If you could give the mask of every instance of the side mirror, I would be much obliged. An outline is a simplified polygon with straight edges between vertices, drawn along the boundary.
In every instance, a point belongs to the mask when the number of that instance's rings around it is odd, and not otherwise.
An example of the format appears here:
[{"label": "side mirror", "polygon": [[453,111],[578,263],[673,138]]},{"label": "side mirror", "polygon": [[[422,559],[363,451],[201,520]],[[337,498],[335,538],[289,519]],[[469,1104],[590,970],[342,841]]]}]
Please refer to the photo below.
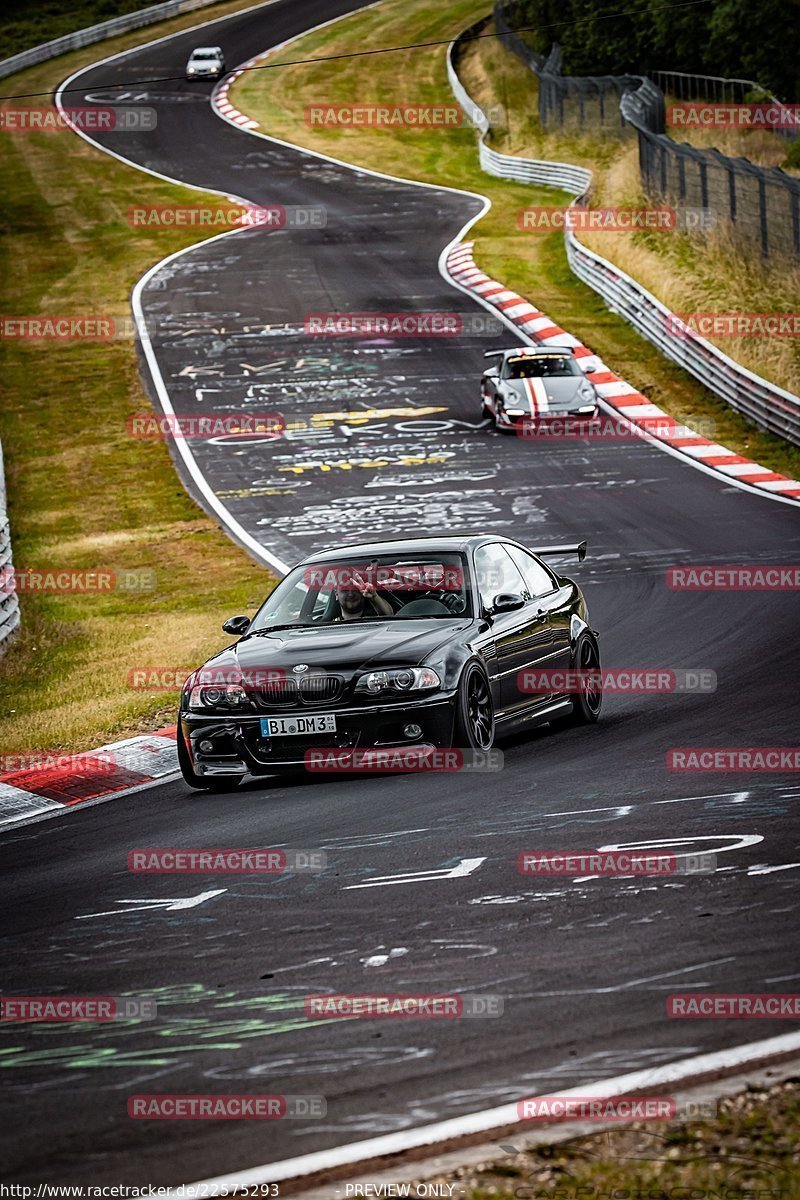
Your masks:
[{"label": "side mirror", "polygon": [[486,368],[483,373],[485,376],[489,376],[496,377],[499,375],[499,365],[493,365],[493,366]]},{"label": "side mirror", "polygon": [[524,598],[518,594],[512,593],[502,593],[495,596],[492,605],[491,613],[498,613],[514,611],[524,606],[525,602]]},{"label": "side mirror", "polygon": [[244,634],[250,626],[251,622],[250,618],[244,615],[237,615],[226,620],[222,626],[223,631],[236,636],[240,636]]}]

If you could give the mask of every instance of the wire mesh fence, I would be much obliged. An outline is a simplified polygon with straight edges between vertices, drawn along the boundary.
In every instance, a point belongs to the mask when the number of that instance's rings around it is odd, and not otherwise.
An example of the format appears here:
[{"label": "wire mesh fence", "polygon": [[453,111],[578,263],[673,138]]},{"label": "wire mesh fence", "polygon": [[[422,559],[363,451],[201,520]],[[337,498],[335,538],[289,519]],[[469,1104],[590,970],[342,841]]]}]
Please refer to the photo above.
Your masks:
[{"label": "wire mesh fence", "polygon": [[[566,254],[572,271],[603,298],[610,310],[619,314],[662,352],[758,426],[800,446],[800,398],[747,370],[701,336],[688,335],[680,320],[661,301],[625,272],[580,242],[574,231],[565,229]],[[494,151],[485,142],[492,128],[488,117],[470,97],[458,75],[458,65],[470,40],[484,29],[481,23],[468,29],[449,46],[447,57],[447,72],[455,96],[478,130],[481,167],[490,174],[513,180],[562,188],[583,199],[591,185],[591,171],[570,164],[523,158]],[[766,482],[765,487],[777,486]]]},{"label": "wire mesh fence", "polygon": [[787,138],[797,137],[786,107],[753,81],[666,71],[652,71],[645,75],[569,77],[561,74],[561,54],[556,46],[546,59],[532,50],[512,27],[511,16],[514,5],[499,0],[494,9],[495,28],[501,43],[537,75],[539,116],[543,128],[594,129],[620,136],[636,132],[642,188],[647,195],[680,206],[701,208],[711,213],[717,225],[729,223],[739,235],[757,244],[763,256],[800,256],[800,180],[777,167],[761,167],[745,158],[728,156],[713,147],[697,147],[667,137],[665,92],[682,100],[690,99],[719,104],[742,104],[755,95],[777,106],[779,119],[773,129]]}]

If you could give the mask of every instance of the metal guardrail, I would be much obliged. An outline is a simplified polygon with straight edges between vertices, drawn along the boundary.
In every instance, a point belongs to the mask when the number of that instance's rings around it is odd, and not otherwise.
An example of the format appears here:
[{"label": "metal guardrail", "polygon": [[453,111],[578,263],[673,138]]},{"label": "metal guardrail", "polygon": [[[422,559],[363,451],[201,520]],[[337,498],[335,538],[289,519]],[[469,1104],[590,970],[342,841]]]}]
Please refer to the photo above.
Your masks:
[{"label": "metal guardrail", "polygon": [[543,160],[524,159],[499,153],[486,145],[482,137],[479,143],[479,157],[481,167],[489,174],[524,183],[557,187],[577,196],[582,196],[588,189],[592,180],[591,172],[583,168],[567,163]]},{"label": "metal guardrail", "polygon": [[164,0],[166,1],[74,32],[31,48],[16,55],[0,61],[0,79],[24,69],[71,51],[117,35],[150,25],[162,20],[214,4],[219,0]]},{"label": "metal guardrail", "polygon": [[[689,372],[705,386],[758,426],[780,436],[796,445],[800,445],[800,398],[749,371],[706,340],[685,329],[679,318],[652,294],[616,266],[581,243],[572,230],[564,230],[568,262],[574,274],[599,294],[610,309],[621,316],[668,358]],[[488,120],[467,93],[457,76],[457,62],[463,47],[462,35],[447,47],[447,71],[457,101],[472,117],[472,122],[479,131],[479,151],[481,166],[489,173],[499,177],[557,187],[575,194],[574,204],[585,195],[591,183],[591,171],[564,163],[525,159],[496,152],[484,145],[490,128]]]},{"label": "metal guardrail", "polygon": [[796,445],[800,445],[800,398],[752,373],[690,330],[659,300],[619,268],[580,243],[572,231],[565,231],[565,238],[568,261],[574,274],[600,294],[608,307],[630,323],[668,358],[689,372],[703,384],[758,426],[782,437]]},{"label": "metal guardrail", "polygon": [[498,153],[487,145],[485,139],[490,130],[489,118],[471,98],[462,84],[457,73],[457,60],[465,45],[491,21],[492,17],[486,17],[465,29],[448,48],[446,59],[447,74],[453,94],[461,107],[479,133],[479,156],[482,169],[492,175],[525,183],[560,187],[572,194],[582,195],[591,184],[591,172],[571,164],[527,159]]},{"label": "metal guardrail", "polygon": [[446,68],[450,85],[457,102],[475,127],[483,134],[488,133],[490,126],[488,118],[468,94],[461,82],[456,69],[456,59],[466,44],[484,29],[491,22],[491,17],[487,16],[464,29],[448,48],[446,59]]},{"label": "metal guardrail", "polygon": [[7,577],[13,567],[11,547],[10,528],[7,511],[6,494],[3,460],[2,443],[0,443],[0,653],[2,650],[3,644],[20,623],[19,606],[16,591],[7,591],[8,582]]}]

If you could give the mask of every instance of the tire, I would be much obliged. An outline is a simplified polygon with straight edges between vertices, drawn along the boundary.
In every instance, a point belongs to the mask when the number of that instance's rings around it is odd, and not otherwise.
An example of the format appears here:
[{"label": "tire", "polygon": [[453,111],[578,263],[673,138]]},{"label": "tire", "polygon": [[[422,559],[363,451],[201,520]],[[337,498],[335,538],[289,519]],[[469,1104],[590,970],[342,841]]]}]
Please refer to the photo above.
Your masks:
[{"label": "tire", "polygon": [[198,776],[193,770],[184,739],[179,727],[177,737],[178,763],[184,781],[191,787],[198,790],[216,793],[230,792],[237,789],[242,777],[237,775]]},{"label": "tire", "polygon": [[[602,691],[588,693],[584,688],[570,695],[573,705],[573,712],[564,717],[559,718],[553,723],[565,727],[587,725],[597,722],[602,705]],[[596,639],[584,630],[578,637],[572,659],[570,670],[577,671],[595,671],[600,669],[600,657]]]},{"label": "tire", "polygon": [[493,746],[495,733],[494,711],[489,682],[482,668],[473,661],[462,672],[459,682],[454,725],[454,747],[476,750],[488,750]]}]

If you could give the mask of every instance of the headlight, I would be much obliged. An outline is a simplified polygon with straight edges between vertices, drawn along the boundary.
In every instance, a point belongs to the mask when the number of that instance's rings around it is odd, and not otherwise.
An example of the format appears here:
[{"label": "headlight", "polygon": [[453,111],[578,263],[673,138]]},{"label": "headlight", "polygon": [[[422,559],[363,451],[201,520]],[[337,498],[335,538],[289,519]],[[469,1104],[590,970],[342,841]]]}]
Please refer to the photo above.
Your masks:
[{"label": "headlight", "polygon": [[590,413],[594,411],[596,407],[595,403],[590,405],[584,406],[578,409],[577,411],[579,414]]},{"label": "headlight", "polygon": [[374,695],[390,693],[401,694],[429,690],[441,686],[440,676],[432,668],[406,668],[374,671],[361,676],[356,685],[355,692],[362,695]]},{"label": "headlight", "polygon": [[190,709],[197,710],[220,709],[238,709],[248,705],[248,696],[241,684],[228,684],[220,687],[195,686],[191,689],[188,705]]}]

